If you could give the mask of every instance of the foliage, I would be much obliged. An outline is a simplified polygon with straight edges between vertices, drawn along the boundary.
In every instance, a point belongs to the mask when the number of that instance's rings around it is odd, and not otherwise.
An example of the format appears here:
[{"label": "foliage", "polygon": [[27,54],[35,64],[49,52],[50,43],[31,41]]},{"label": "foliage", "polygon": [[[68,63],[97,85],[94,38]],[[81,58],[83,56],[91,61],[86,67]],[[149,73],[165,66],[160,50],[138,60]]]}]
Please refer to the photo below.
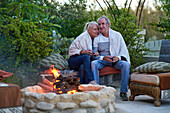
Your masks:
[{"label": "foliage", "polygon": [[74,37],[74,38],[81,34],[83,31],[84,26],[87,21],[88,23],[88,14],[86,10],[86,4],[87,0],[68,0],[70,1],[66,2],[63,4],[56,3],[53,1],[54,4],[49,4],[46,0],[46,4],[49,6],[52,6],[47,9],[46,8],[46,12],[47,10],[53,13],[49,15],[57,15],[55,16],[57,17],[52,20],[51,21],[60,25],[61,27],[58,31],[61,35],[61,37],[65,37],[70,38]]},{"label": "foliage", "polygon": [[44,8],[46,7],[42,7],[35,3],[34,0],[12,0],[8,1],[3,1],[2,4],[8,3],[7,4],[7,5],[3,7],[7,10],[5,10],[6,14],[8,14],[10,16],[15,16],[19,18],[24,18],[22,19],[26,21],[28,20],[35,21],[39,21],[39,16],[43,16],[45,13],[43,12],[43,8]]},{"label": "foliage", "polygon": [[57,28],[61,28],[58,24],[54,24],[50,22],[53,19],[57,17],[54,15],[50,15],[50,12],[47,13],[43,11],[49,7],[40,5],[40,3],[34,0],[12,0],[10,1],[3,1],[2,4],[2,8],[0,8],[2,10],[0,10],[2,15],[0,16],[6,15],[17,18],[22,18],[22,21],[32,21],[30,22],[42,23],[39,25],[47,30],[52,32],[52,30],[56,30],[57,32]]},{"label": "foliage", "polygon": [[57,43],[53,45],[54,52],[59,53],[65,58],[67,59],[68,57],[68,50],[71,43],[74,39],[75,38],[83,32],[83,29],[86,22],[90,20],[89,15],[89,14],[86,9],[86,4],[87,0],[68,0],[70,1],[63,3],[65,4],[60,4],[59,2],[52,0],[51,1],[45,0],[39,0],[40,2],[40,6],[44,6],[42,5],[46,4],[44,5],[48,7],[43,11],[50,15],[48,16],[54,17],[51,15],[55,15],[55,18],[52,18],[49,22],[56,24],[58,24],[62,27],[60,29],[58,26],[57,31],[55,28],[55,30],[57,34],[53,36],[55,39],[55,40]]},{"label": "foliage", "polygon": [[21,65],[16,66],[15,61],[15,60],[12,56],[10,60],[10,58],[7,58],[1,57],[0,60],[0,69],[5,71],[7,72],[11,72],[15,74],[8,78],[6,78],[1,82],[8,83],[18,84],[20,87],[21,88],[31,85],[35,85],[39,79],[38,78],[40,71],[40,64],[38,62],[33,64],[30,62],[23,62],[19,64]]},{"label": "foliage", "polygon": [[1,19],[0,24],[1,22],[0,29],[0,44],[1,42],[0,49],[0,69],[10,72],[13,72],[14,74],[12,77],[4,79],[3,82],[17,83],[20,87],[24,87],[29,85],[34,84],[37,82],[40,68],[39,60],[40,60],[48,56],[53,52],[52,45],[54,44],[53,39],[51,36],[50,38],[51,32],[47,31],[44,27],[41,27],[41,23],[30,22],[22,21],[22,18],[13,18],[6,16],[5,16]]},{"label": "foliage", "polygon": [[158,27],[157,31],[167,34],[166,35],[165,39],[170,39],[170,1],[168,0],[158,0],[161,2],[161,6],[158,6],[157,4],[157,9],[162,11],[167,15],[164,17],[161,16],[159,17],[160,19],[159,23],[152,23],[149,25],[156,26]]},{"label": "foliage", "polygon": [[146,29],[145,42],[153,40],[160,40],[165,38],[163,33],[157,31],[154,29],[158,29],[157,28],[156,26],[152,26],[148,24],[152,22],[158,23],[159,21],[159,16],[165,16],[164,13],[164,12],[156,10],[154,10],[148,6],[143,10],[143,12],[141,21],[141,25],[140,28]]},{"label": "foliage", "polygon": [[[48,56],[53,52],[52,45],[55,44],[50,36],[51,36],[52,30],[56,30],[61,27],[56,23],[56,24],[51,23],[51,20],[55,20],[53,19],[57,17],[49,14],[51,13],[47,12],[47,13],[43,11],[48,7],[39,5],[39,2],[34,0],[9,0],[7,1],[5,0],[1,2],[0,15],[0,22],[1,28],[0,26],[1,31],[0,36],[0,40],[1,44],[0,49],[0,68],[9,72],[13,72],[14,74],[13,76],[2,81],[5,82],[16,83],[23,87],[33,84],[37,83],[40,67],[39,60]],[[8,17],[4,15],[8,15],[10,17]]]},{"label": "foliage", "polygon": [[29,61],[33,62],[41,59],[49,55],[53,51],[51,48],[53,42],[53,38],[49,37],[50,33],[49,31],[45,31],[43,28],[39,28],[39,25],[37,25],[33,22],[25,22],[18,18],[14,19],[13,18],[4,16],[3,21],[2,19],[0,27],[1,37],[1,46],[0,44],[1,53],[4,57],[8,57],[9,58],[16,56],[15,61],[16,59],[16,64],[18,64],[21,62],[25,62]]},{"label": "foliage", "polygon": [[57,43],[54,44],[53,47],[55,53],[59,53],[66,59],[68,59],[69,55],[68,57],[69,52],[68,54],[69,48],[69,47],[73,41],[75,39],[73,38],[61,37],[61,35],[57,34],[59,35],[56,35],[54,36],[55,40]]}]

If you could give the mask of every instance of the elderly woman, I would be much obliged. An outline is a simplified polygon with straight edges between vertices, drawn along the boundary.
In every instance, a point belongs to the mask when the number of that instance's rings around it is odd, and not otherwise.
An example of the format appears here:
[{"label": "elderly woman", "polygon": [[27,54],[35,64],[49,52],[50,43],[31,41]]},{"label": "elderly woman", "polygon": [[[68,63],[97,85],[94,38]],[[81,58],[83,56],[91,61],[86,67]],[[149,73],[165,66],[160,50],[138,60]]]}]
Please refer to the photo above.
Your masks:
[{"label": "elderly woman", "polygon": [[70,59],[69,57],[68,61],[70,68],[74,70],[79,71],[78,75],[80,78],[80,83],[83,84],[89,84],[87,83],[93,84],[97,84],[95,80],[94,82],[94,76],[91,69],[91,62],[90,57],[93,55],[98,55],[98,53],[93,53],[93,39],[98,36],[99,32],[98,30],[98,26],[96,22],[92,21],[87,23],[84,28],[85,31],[76,38],[72,43],[69,48],[69,53]]}]

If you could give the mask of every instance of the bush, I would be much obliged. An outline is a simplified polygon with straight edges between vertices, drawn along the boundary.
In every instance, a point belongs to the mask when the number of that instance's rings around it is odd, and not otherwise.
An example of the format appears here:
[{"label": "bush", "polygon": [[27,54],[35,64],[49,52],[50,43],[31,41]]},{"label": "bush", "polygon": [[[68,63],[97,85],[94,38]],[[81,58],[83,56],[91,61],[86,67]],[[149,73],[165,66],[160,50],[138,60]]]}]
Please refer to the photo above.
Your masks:
[{"label": "bush", "polygon": [[40,27],[38,23],[30,22],[25,22],[18,18],[13,18],[5,16],[1,18],[0,25],[0,44],[1,42],[0,49],[0,69],[9,72],[13,72],[14,74],[13,76],[4,79],[3,82],[8,83],[14,83],[18,84],[21,88],[26,86],[35,84],[37,83],[40,71],[40,65],[39,61],[44,58],[48,56],[53,52],[52,45],[55,44],[53,40],[54,39],[50,37],[51,33],[47,31]]},{"label": "bush", "polygon": [[58,34],[58,35],[54,37],[56,42],[57,43],[53,45],[53,48],[55,53],[59,53],[67,60],[69,56],[69,55],[68,51],[69,53],[69,48],[74,39],[75,38],[71,38],[61,37],[62,36]]},{"label": "bush", "polygon": [[29,61],[33,62],[38,61],[47,56],[49,56],[52,51],[53,38],[49,37],[52,34],[48,31],[46,31],[41,28],[33,22],[25,22],[18,18],[14,19],[6,16],[2,19],[0,27],[1,37],[0,41],[1,43],[0,47],[1,51],[1,55],[9,58],[16,56],[16,64],[18,64],[21,62],[25,62]]}]

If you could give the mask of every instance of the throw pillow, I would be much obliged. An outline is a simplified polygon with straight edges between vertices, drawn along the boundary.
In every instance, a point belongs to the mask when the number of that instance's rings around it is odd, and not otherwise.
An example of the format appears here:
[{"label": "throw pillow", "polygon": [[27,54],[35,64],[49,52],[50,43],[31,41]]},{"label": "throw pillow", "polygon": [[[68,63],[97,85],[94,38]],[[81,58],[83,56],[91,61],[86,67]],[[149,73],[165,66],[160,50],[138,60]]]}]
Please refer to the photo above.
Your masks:
[{"label": "throw pillow", "polygon": [[157,73],[166,72],[170,72],[170,63],[160,62],[150,62],[143,64],[135,68],[134,71],[142,73],[144,72],[145,73]]}]

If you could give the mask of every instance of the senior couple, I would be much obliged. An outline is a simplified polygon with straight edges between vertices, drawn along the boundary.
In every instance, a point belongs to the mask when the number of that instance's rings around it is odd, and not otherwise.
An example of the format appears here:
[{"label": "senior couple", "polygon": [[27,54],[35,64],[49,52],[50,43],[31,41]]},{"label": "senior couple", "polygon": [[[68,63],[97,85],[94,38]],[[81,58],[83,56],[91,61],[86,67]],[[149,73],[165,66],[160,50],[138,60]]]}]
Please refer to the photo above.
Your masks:
[{"label": "senior couple", "polygon": [[72,43],[69,48],[69,57],[68,61],[70,68],[74,70],[79,71],[78,75],[80,78],[80,83],[83,84],[89,84],[87,83],[94,84],[99,84],[99,70],[106,66],[111,66],[117,69],[121,70],[121,83],[120,96],[124,102],[128,100],[127,94],[128,90],[128,85],[130,69],[130,60],[128,51],[126,45],[122,36],[119,32],[115,31],[110,28],[111,24],[109,19],[107,17],[103,16],[96,21],[99,23],[93,22],[95,21],[89,22],[87,23],[84,28],[84,32],[77,37]]}]

